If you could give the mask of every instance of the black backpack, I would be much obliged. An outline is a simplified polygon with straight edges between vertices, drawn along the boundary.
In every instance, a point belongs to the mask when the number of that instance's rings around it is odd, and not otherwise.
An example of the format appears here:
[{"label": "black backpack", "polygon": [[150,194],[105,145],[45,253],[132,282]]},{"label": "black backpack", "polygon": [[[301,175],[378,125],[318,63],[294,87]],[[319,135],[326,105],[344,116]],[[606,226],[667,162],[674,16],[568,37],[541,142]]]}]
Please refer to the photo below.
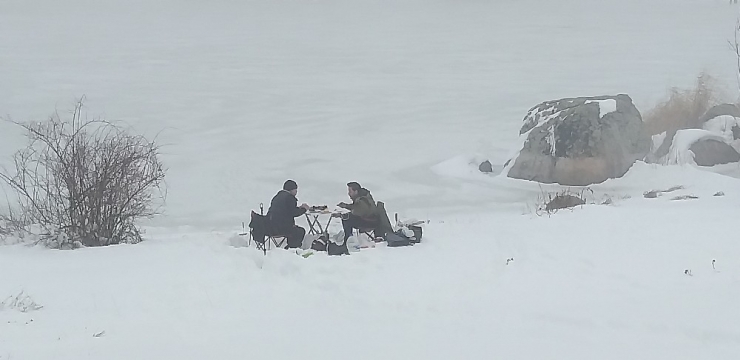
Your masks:
[{"label": "black backpack", "polygon": [[311,249],[317,251],[327,252],[328,255],[349,255],[348,249],[346,245],[346,242],[340,245],[328,240],[328,236],[323,235],[312,242]]},{"label": "black backpack", "polygon": [[407,246],[412,245],[411,239],[405,236],[402,230],[398,230],[395,232],[390,232],[386,234],[385,238],[388,247],[396,247]]}]

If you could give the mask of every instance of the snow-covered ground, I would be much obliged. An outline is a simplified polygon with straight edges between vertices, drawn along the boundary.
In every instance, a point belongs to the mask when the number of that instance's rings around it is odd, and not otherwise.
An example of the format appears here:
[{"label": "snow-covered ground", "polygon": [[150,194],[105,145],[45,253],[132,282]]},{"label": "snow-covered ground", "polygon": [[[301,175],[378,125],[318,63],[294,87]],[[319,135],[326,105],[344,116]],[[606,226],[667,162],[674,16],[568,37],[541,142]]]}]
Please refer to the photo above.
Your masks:
[{"label": "snow-covered ground", "polygon": [[[515,149],[525,111],[542,101],[565,97],[628,93],[642,112],[661,99],[669,86],[690,86],[699,72],[705,69],[724,82],[733,101],[734,59],[727,46],[738,9],[724,0],[527,1],[250,1],[0,0],[0,114],[19,120],[42,119],[57,109],[63,114],[81,94],[87,94],[87,115],[125,121],[146,134],[158,134],[165,147],[169,191],[164,215],[147,223],[147,241],[139,245],[62,251],[14,245],[0,247],[0,301],[23,292],[44,308],[24,313],[6,303],[0,307],[0,359],[329,359],[352,358],[365,359],[736,359],[740,353],[740,246],[732,223],[740,214],[740,168],[734,164],[704,171],[688,166],[662,167],[638,163],[625,177],[592,187],[586,194],[596,204],[610,198],[613,205],[591,205],[542,217],[533,213],[539,197],[558,188],[477,173],[477,163],[489,158],[498,171]],[[269,199],[287,177],[299,181],[301,202],[332,205],[345,199],[345,182],[359,180],[394,213],[429,220],[422,244],[412,247],[366,249],[347,257],[301,256],[277,249],[265,256],[251,248],[235,247],[232,239],[251,209]],[[0,122],[0,164],[23,142],[16,130]],[[678,186],[686,188],[647,200],[641,193]],[[670,200],[679,195],[698,195],[694,200]]]},{"label": "snow-covered ground", "polygon": [[[635,198],[615,201],[615,205],[592,205],[546,217],[508,213],[462,213],[436,218],[426,228],[425,242],[412,248],[371,248],[341,259],[315,255],[304,259],[288,251],[270,251],[266,257],[254,249],[228,246],[231,232],[166,231],[150,234],[152,239],[136,246],[60,251],[12,246],[0,250],[1,291],[11,296],[23,290],[44,308],[35,312],[0,311],[0,343],[4,358],[18,359],[235,359],[247,357],[257,359],[452,359],[734,359],[740,351],[740,313],[736,308],[740,295],[740,244],[731,223],[739,215],[740,185],[715,174],[706,174],[707,188],[694,187],[654,199]],[[699,194],[696,200],[670,201],[673,195]],[[726,197],[711,197],[714,190],[724,190]]]}]

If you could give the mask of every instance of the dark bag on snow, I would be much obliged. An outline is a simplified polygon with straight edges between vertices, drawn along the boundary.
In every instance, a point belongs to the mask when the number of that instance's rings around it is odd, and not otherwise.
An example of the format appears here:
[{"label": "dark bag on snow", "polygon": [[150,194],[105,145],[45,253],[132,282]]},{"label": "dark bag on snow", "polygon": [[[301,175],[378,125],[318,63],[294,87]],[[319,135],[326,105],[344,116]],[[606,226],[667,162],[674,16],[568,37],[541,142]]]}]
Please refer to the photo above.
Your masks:
[{"label": "dark bag on snow", "polygon": [[412,243],[420,243],[423,235],[422,228],[419,226],[408,226],[409,229],[413,231],[414,235],[414,240],[411,240]]},{"label": "dark bag on snow", "polygon": [[402,231],[396,231],[394,234],[393,232],[386,234],[385,238],[387,243],[387,247],[396,247],[407,246],[411,245],[411,240],[404,235]]},{"label": "dark bag on snow", "polygon": [[317,239],[312,242],[311,249],[317,251],[327,251],[327,244],[323,239],[319,238],[320,239]]},{"label": "dark bag on snow", "polygon": [[346,244],[346,240],[343,244],[340,245],[335,243],[331,241],[327,241],[327,251],[328,255],[349,255],[349,252]]},{"label": "dark bag on snow", "polygon": [[349,255],[349,252],[347,248],[346,244],[337,244],[332,241],[328,240],[328,235],[324,234],[312,242],[311,249],[317,251],[327,252],[328,255]]},{"label": "dark bag on snow", "polygon": [[329,252],[329,248],[330,244],[334,244],[328,238],[328,234],[322,234],[316,239],[312,242],[311,249],[316,251]]}]

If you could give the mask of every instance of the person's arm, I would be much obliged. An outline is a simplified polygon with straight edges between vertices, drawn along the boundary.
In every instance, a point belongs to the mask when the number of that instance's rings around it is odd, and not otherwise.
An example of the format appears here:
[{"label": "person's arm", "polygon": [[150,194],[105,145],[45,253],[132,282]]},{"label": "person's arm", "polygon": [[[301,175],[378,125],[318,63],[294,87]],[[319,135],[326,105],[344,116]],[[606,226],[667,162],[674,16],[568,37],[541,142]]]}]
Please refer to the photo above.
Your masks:
[{"label": "person's arm", "polygon": [[303,215],[307,212],[308,206],[303,205],[305,206],[298,207],[297,204],[297,199],[293,196],[290,201],[290,208],[292,209],[293,217],[298,217]]},{"label": "person's arm", "polygon": [[352,210],[353,208],[353,204],[349,204],[342,202],[338,204],[338,207],[343,208],[348,210]]},{"label": "person's arm", "polygon": [[355,202],[352,208],[352,214],[359,217],[365,218],[369,218],[374,216],[373,209],[370,205],[367,200],[362,199]]}]

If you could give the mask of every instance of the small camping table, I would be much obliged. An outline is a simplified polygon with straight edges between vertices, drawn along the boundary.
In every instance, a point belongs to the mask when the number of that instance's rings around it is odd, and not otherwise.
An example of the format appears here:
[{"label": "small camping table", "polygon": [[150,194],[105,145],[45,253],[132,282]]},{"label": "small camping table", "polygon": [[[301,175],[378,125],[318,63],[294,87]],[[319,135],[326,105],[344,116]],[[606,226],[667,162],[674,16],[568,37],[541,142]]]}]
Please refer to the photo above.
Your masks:
[{"label": "small camping table", "polygon": [[[327,233],[332,220],[334,217],[332,211],[310,211],[305,214],[309,227],[309,234],[314,235],[321,235]],[[319,220],[322,215],[327,215],[330,217],[323,228]]]}]

